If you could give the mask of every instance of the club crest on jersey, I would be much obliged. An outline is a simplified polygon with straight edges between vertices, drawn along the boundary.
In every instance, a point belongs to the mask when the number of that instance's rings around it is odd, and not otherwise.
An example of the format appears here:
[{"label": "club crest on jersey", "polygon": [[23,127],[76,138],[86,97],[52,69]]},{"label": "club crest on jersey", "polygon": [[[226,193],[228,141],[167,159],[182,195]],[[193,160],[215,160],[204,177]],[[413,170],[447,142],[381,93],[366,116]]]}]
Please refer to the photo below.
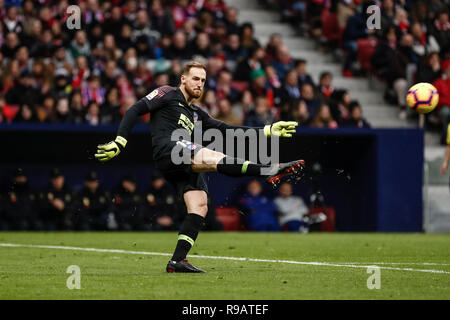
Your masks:
[{"label": "club crest on jersey", "polygon": [[149,100],[150,100],[154,98],[158,93],[158,90],[156,89],[154,90],[145,97]]}]

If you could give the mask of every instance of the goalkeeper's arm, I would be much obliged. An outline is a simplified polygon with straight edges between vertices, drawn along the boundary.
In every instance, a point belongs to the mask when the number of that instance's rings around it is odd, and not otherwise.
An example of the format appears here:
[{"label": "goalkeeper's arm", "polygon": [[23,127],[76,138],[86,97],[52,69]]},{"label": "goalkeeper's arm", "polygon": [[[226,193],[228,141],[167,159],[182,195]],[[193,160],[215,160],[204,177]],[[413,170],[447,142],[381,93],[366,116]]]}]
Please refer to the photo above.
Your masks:
[{"label": "goalkeeper's arm", "polygon": [[117,156],[126,146],[128,137],[132,129],[136,123],[139,117],[149,112],[149,108],[143,98],[136,103],[125,112],[124,116],[121,121],[119,127],[115,140],[110,142],[106,144],[98,145],[97,152],[95,156],[98,160],[102,162],[107,161]]},{"label": "goalkeeper's arm", "polygon": [[206,128],[210,127],[219,129],[220,131],[224,132],[228,129],[236,130],[237,129],[242,129],[245,131],[249,129],[263,129],[266,137],[276,136],[285,138],[292,137],[292,134],[296,132],[295,127],[299,124],[294,121],[279,121],[269,125],[265,125],[263,128],[257,127],[233,126],[225,123],[219,120],[211,118],[206,118]]}]

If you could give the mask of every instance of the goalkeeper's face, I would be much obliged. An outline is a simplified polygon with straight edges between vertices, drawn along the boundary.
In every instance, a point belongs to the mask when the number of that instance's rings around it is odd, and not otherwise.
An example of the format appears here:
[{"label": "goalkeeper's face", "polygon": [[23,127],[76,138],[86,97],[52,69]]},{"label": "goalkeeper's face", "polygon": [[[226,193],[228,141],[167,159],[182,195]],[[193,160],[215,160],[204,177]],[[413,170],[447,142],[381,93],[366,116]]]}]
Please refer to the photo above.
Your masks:
[{"label": "goalkeeper's face", "polygon": [[188,75],[184,75],[181,77],[181,81],[184,86],[187,93],[192,99],[197,99],[201,97],[204,87],[206,79],[206,71],[202,68],[197,68],[193,67],[195,68],[191,68]]}]

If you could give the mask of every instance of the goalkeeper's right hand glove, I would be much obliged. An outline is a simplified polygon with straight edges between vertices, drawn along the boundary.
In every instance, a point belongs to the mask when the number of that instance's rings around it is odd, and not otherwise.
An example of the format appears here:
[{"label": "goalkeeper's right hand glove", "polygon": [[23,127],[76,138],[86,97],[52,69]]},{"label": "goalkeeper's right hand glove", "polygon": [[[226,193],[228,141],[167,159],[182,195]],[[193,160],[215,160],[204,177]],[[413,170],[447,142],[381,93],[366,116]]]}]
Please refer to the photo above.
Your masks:
[{"label": "goalkeeper's right hand glove", "polygon": [[95,156],[99,161],[103,162],[108,161],[115,157],[125,148],[127,141],[126,139],[120,136],[117,136],[115,140],[110,142],[106,144],[102,144],[97,146],[97,152]]}]

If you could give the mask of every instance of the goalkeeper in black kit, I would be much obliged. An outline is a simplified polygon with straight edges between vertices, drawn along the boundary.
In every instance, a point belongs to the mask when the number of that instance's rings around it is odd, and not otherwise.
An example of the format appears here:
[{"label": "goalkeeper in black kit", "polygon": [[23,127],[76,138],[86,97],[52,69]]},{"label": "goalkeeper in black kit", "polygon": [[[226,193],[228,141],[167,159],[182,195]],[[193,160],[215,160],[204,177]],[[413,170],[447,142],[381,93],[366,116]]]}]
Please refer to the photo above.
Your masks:
[{"label": "goalkeeper in black kit", "polygon": [[[187,261],[186,257],[204,223],[207,212],[207,195],[208,189],[204,173],[216,171],[231,177],[250,176],[257,176],[264,177],[267,182],[275,186],[286,176],[295,176],[301,173],[304,167],[304,160],[299,160],[290,162],[264,165],[229,157],[224,154],[193,143],[194,128],[201,120],[202,130],[214,128],[225,134],[226,129],[263,129],[265,136],[291,137],[295,132],[296,122],[277,122],[271,125],[267,125],[263,128],[255,128],[232,126],[212,118],[204,111],[192,104],[193,100],[201,97],[206,79],[206,68],[198,62],[189,62],[184,67],[179,87],[162,86],[156,89],[140,100],[127,110],[120,124],[115,140],[97,147],[97,152],[94,156],[101,162],[107,161],[118,155],[126,146],[128,137],[139,116],[151,112],[151,122],[152,152],[156,166],[164,176],[166,180],[174,185],[180,198],[184,200],[188,214],[180,227],[177,244],[173,255],[166,267],[166,271],[170,273],[176,272],[205,273]],[[189,155],[187,163],[176,164],[173,160],[174,149]],[[182,130],[190,138],[172,141],[172,133],[176,130]]]}]

